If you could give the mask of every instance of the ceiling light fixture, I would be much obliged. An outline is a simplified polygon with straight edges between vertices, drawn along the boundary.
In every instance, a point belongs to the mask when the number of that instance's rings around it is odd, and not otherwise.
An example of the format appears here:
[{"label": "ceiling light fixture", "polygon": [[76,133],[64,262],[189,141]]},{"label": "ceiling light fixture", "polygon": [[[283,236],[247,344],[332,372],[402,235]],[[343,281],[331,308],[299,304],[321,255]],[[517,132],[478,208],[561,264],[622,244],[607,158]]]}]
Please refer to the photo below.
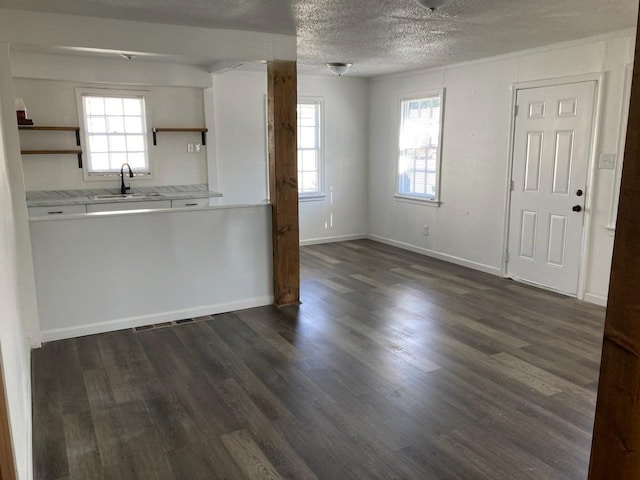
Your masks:
[{"label": "ceiling light fixture", "polygon": [[346,63],[334,62],[332,63],[327,63],[326,65],[332,73],[333,73],[339,77],[340,77],[345,74],[352,65],[352,63]]},{"label": "ceiling light fixture", "polygon": [[439,8],[445,5],[447,0],[415,0],[418,5],[433,12],[434,11]]},{"label": "ceiling light fixture", "polygon": [[136,57],[134,56],[136,55],[124,54],[122,53],[119,55],[129,61]]}]

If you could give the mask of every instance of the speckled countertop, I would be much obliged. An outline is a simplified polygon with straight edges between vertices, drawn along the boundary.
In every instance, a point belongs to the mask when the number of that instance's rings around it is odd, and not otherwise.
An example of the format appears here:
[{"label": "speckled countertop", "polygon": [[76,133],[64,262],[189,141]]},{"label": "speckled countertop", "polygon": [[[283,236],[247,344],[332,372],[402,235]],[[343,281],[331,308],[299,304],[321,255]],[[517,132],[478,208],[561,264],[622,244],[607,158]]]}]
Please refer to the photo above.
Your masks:
[{"label": "speckled countertop", "polygon": [[184,185],[141,187],[133,188],[126,193],[157,193],[159,196],[131,198],[107,198],[93,199],[88,197],[99,195],[120,194],[119,188],[105,189],[75,190],[43,191],[30,191],[26,193],[27,207],[85,204],[92,204],[168,200],[203,198],[216,197],[222,197],[221,193],[209,191],[207,184],[200,184],[196,185]]}]

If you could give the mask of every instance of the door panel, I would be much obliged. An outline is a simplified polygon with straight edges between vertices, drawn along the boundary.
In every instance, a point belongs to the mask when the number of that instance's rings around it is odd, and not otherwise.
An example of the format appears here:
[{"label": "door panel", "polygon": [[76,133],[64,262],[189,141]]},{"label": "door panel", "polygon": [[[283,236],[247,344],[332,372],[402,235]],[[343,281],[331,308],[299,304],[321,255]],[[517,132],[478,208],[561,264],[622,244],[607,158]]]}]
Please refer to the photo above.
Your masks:
[{"label": "door panel", "polygon": [[[516,119],[513,150],[513,165],[507,272],[509,276],[535,283],[569,294],[577,294],[583,236],[584,198],[576,195],[578,189],[585,191],[590,154],[595,93],[595,82],[582,82],[573,84],[518,90],[517,95],[518,115]],[[581,207],[581,212],[572,210],[576,205]]]}]

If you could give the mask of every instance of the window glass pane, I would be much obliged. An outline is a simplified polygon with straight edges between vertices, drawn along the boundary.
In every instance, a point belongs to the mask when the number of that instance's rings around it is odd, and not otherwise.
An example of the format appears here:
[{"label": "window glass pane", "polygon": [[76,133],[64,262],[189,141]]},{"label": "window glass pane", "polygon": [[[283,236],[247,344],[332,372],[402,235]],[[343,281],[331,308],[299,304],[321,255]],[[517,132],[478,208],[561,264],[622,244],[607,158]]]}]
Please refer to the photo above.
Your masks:
[{"label": "window glass pane", "polygon": [[109,155],[106,153],[91,154],[91,166],[93,170],[105,171],[109,171]]},{"label": "window glass pane", "polygon": [[302,127],[300,129],[299,148],[316,148],[316,127]]},{"label": "window glass pane", "polygon": [[128,162],[133,170],[146,170],[146,165],[144,153],[128,153]]},{"label": "window glass pane", "polygon": [[108,146],[107,137],[104,135],[89,135],[89,145],[91,153],[98,152],[108,152]]},{"label": "window glass pane", "polygon": [[143,133],[142,117],[124,117],[125,133]]},{"label": "window glass pane", "polygon": [[109,135],[109,150],[113,152],[113,151],[120,152],[126,152],[127,149],[125,137],[124,135]]},{"label": "window glass pane", "polygon": [[111,116],[107,118],[108,130],[109,133],[124,133],[124,121],[123,117],[119,116],[117,117]]},{"label": "window glass pane", "polygon": [[105,119],[104,117],[89,117],[87,122],[88,126],[88,131],[92,133],[106,133],[107,129]]},{"label": "window glass pane", "polygon": [[123,100],[120,98],[113,98],[107,97],[103,100],[105,100],[105,113],[108,115],[123,115]]},{"label": "window glass pane", "polygon": [[300,104],[298,110],[299,126],[316,126],[316,111],[317,109],[315,104]]},{"label": "window glass pane", "polygon": [[309,193],[318,191],[317,182],[317,172],[302,172],[303,182],[303,192]]},{"label": "window glass pane", "polygon": [[127,163],[127,154],[125,153],[111,153],[110,156],[110,161],[111,169],[112,169],[119,172],[123,163]]},{"label": "window glass pane", "polygon": [[85,114],[90,115],[104,115],[104,99],[100,97],[84,97],[85,110]]},{"label": "window glass pane", "polygon": [[303,153],[303,160],[302,171],[317,171],[316,156],[316,150],[304,150]]},{"label": "window glass pane", "polygon": [[306,101],[297,105],[298,164],[298,189],[300,194],[312,195],[321,193],[320,169],[321,171],[320,128],[321,102]]},{"label": "window glass pane", "polygon": [[132,152],[144,152],[144,137],[141,135],[129,135],[125,138],[127,138],[127,151]]},{"label": "window glass pane", "polygon": [[136,99],[126,98],[123,100],[124,114],[129,115],[140,116],[142,113],[142,99]]}]

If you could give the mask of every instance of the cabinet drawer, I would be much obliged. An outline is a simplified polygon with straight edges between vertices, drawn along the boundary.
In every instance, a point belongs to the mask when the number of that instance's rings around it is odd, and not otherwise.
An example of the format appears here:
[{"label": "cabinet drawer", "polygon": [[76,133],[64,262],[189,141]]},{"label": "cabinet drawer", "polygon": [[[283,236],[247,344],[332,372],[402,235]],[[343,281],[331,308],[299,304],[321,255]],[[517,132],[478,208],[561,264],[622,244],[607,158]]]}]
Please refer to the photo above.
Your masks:
[{"label": "cabinet drawer", "polygon": [[194,199],[186,199],[172,200],[172,208],[195,207],[204,207],[209,205],[209,198],[198,198]]},{"label": "cabinet drawer", "polygon": [[119,211],[128,210],[151,209],[171,208],[171,200],[159,200],[157,201],[149,201],[127,202],[92,204],[87,205],[87,211],[90,212]]},{"label": "cabinet drawer", "polygon": [[64,205],[60,206],[54,206],[32,207],[28,207],[28,213],[29,217],[46,216],[55,215],[78,214],[85,213],[87,212],[86,205]]}]

